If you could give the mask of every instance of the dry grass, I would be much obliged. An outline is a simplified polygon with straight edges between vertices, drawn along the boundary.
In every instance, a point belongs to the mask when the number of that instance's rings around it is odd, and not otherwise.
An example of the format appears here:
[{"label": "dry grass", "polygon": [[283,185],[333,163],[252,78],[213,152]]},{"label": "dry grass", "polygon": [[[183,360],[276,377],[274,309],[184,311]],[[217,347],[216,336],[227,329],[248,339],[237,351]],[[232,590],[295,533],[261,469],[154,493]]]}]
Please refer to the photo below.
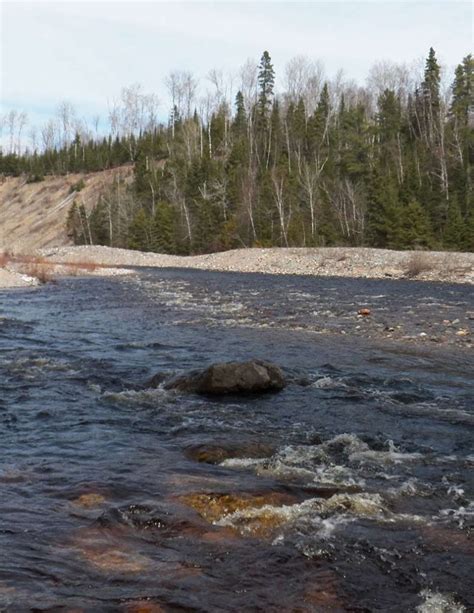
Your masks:
[{"label": "dry grass", "polygon": [[0,268],[4,268],[9,262],[11,258],[11,254],[7,251],[5,251],[0,253]]},{"label": "dry grass", "polygon": [[404,275],[409,278],[414,278],[425,272],[433,270],[434,266],[432,260],[428,254],[423,252],[414,252],[406,262],[405,266]]},{"label": "dry grass", "polygon": [[103,266],[94,263],[86,262],[77,263],[57,264],[60,266],[65,266],[65,274],[69,276],[77,276],[81,274],[87,273],[91,273],[95,271],[100,268],[103,268]]},{"label": "dry grass", "polygon": [[470,273],[472,271],[473,267],[469,265],[465,265],[460,258],[458,254],[447,253],[444,257],[442,262],[440,266],[442,275],[445,277],[449,277],[455,275],[462,275]]},{"label": "dry grass", "polygon": [[38,256],[28,255],[13,255],[8,252],[4,252],[0,254],[0,268],[4,267],[8,264],[19,273],[38,279],[40,283],[46,283],[53,282],[56,276],[61,275],[76,276],[93,272],[102,266],[93,262],[52,262],[46,258]]},{"label": "dry grass", "polygon": [[43,284],[54,281],[54,265],[46,263],[39,263],[31,262],[22,267],[22,272],[27,275],[31,277],[37,278],[39,282]]},{"label": "dry grass", "polygon": [[103,265],[97,263],[91,262],[79,262],[77,263],[70,263],[69,266],[72,267],[88,272],[93,272],[99,268],[103,268]]}]

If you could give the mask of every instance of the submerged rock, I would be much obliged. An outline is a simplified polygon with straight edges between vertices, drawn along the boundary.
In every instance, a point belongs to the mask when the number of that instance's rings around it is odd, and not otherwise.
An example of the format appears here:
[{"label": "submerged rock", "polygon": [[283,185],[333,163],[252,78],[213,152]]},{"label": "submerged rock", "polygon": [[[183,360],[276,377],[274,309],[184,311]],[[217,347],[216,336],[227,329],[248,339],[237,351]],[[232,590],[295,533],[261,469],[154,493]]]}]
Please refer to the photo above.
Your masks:
[{"label": "submerged rock", "polygon": [[100,506],[104,504],[106,500],[104,496],[100,494],[96,493],[87,493],[89,494],[84,494],[73,500],[74,504],[81,507],[88,508]]},{"label": "submerged rock", "polygon": [[147,568],[150,564],[150,560],[144,556],[139,554],[122,551],[118,549],[110,549],[101,551],[89,550],[82,550],[83,557],[93,566],[97,569],[104,572],[125,573],[136,573],[141,572]]},{"label": "submerged rock", "polygon": [[290,495],[276,492],[270,492],[263,494],[251,494],[241,493],[237,494],[213,493],[199,493],[191,494],[179,497],[180,502],[191,507],[196,511],[205,519],[210,522],[216,521],[240,511],[259,508],[269,505],[277,505],[290,504],[294,502],[294,498]]},{"label": "submerged rock", "polygon": [[113,528],[120,525],[125,526],[139,530],[158,531],[162,531],[170,528],[171,519],[169,513],[159,508],[153,508],[146,505],[136,504],[120,507],[112,507],[106,510],[97,520],[97,524],[103,528]]},{"label": "submerged rock", "polygon": [[[251,360],[246,362],[230,362],[214,364],[204,370],[194,371],[177,377],[165,383],[165,389],[207,395],[244,394],[261,393],[282,390],[286,384],[285,378],[281,369],[272,363],[260,360]],[[150,381],[151,386],[156,380],[155,376]]]},{"label": "submerged rock", "polygon": [[160,605],[156,603],[149,601],[133,601],[126,604],[124,611],[127,613],[165,613],[167,610]]},{"label": "submerged rock", "polygon": [[253,443],[231,444],[206,444],[190,446],[186,450],[187,457],[193,460],[201,463],[218,464],[230,458],[265,458],[273,455],[275,451],[275,447],[271,445],[262,443],[255,442]]}]

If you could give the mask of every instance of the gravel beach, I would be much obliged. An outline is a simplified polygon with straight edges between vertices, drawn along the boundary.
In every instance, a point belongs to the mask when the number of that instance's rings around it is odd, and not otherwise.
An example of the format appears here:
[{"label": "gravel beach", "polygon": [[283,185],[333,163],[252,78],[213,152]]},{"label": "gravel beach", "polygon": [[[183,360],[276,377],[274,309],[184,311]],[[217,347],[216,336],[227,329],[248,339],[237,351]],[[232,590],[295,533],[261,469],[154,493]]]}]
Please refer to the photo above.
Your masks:
[{"label": "gravel beach", "polygon": [[[363,248],[297,248],[241,249],[218,253],[194,256],[178,256],[143,252],[100,246],[66,246],[39,250],[34,254],[52,267],[52,275],[57,276],[69,274],[68,264],[76,265],[75,274],[96,274],[105,275],[130,273],[127,267],[181,268],[220,271],[294,275],[329,276],[359,278],[410,278],[427,281],[474,284],[474,253],[411,251],[397,251]],[[30,286],[34,281],[16,273],[17,266],[12,262],[7,269],[0,270],[0,287]],[[99,267],[94,270],[80,269],[79,264],[94,264]]]}]

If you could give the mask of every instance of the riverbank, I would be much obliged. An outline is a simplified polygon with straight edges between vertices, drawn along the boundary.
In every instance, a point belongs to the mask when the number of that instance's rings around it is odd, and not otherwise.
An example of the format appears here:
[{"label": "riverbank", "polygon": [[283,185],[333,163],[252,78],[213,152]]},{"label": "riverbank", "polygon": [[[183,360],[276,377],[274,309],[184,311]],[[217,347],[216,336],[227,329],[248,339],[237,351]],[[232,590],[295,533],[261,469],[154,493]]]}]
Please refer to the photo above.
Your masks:
[{"label": "riverbank", "polygon": [[[411,251],[396,251],[379,249],[338,247],[334,248],[295,248],[241,249],[196,256],[178,256],[143,252],[100,246],[66,246],[39,250],[36,254],[43,265],[49,265],[53,276],[69,274],[71,264],[75,269],[75,274],[119,274],[118,267],[124,272],[130,272],[126,267],[180,268],[230,272],[245,272],[274,274],[346,277],[353,278],[409,278],[426,281],[474,284],[474,253]],[[0,278],[0,287],[12,286],[6,276]],[[19,269],[12,264],[8,268],[14,274]],[[22,284],[21,280],[16,279],[17,286]],[[24,285],[30,284],[24,280]]]},{"label": "riverbank", "polygon": [[0,268],[0,288],[29,287],[34,286],[39,284],[39,281],[33,277],[28,275],[22,274],[19,272],[5,268]]}]

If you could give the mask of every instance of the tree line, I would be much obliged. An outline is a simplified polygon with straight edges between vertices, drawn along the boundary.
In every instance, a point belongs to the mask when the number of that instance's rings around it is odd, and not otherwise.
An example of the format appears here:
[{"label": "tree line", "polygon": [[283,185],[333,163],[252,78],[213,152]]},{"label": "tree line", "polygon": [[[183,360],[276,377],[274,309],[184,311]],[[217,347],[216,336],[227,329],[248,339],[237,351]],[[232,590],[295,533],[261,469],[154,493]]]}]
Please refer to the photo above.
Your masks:
[{"label": "tree line", "polygon": [[209,75],[215,93],[196,105],[197,83],[190,73],[171,72],[167,84],[173,105],[167,123],[157,121],[156,99],[136,86],[123,90],[121,100],[110,111],[110,134],[104,137],[73,127],[71,109],[63,105],[56,124],[42,130],[43,146],[21,152],[15,146],[15,129],[9,130],[11,149],[0,154],[0,174],[26,176],[27,181],[40,181],[45,175],[99,171],[127,164],[133,164],[133,182],[117,181],[100,195],[97,205],[90,211],[80,203],[80,192],[68,215],[69,232],[76,244],[100,244],[167,253],[203,253],[239,247],[348,245],[393,248],[432,248],[474,251],[474,208],[472,164],[474,159],[474,59],[468,54],[457,67],[448,91],[442,90],[442,71],[434,50],[430,49],[420,76],[394,64],[379,64],[372,70],[367,88],[340,79],[324,80],[320,67],[299,56],[287,67],[285,92],[275,92],[275,73],[270,54],[265,50],[258,65],[247,64],[232,102],[222,73],[214,71]]}]

